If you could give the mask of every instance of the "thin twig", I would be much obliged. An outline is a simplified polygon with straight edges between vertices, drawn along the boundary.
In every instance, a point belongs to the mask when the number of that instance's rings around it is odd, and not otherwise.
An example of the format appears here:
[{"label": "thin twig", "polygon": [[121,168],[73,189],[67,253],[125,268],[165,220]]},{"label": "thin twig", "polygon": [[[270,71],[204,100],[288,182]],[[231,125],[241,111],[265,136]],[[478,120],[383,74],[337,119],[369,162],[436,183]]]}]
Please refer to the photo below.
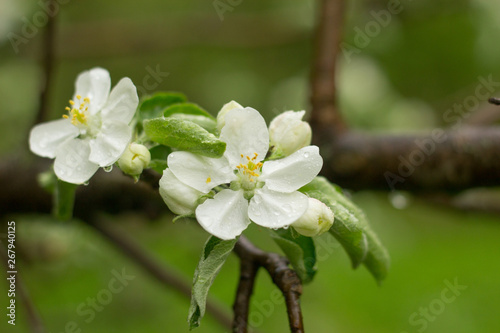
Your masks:
[{"label": "thin twig", "polygon": [[248,333],[248,321],[250,304],[251,294],[252,296],[256,276],[260,265],[251,258],[245,257],[240,257],[240,278],[233,307],[234,312],[233,329],[233,333]]},{"label": "thin twig", "polygon": [[[35,119],[35,124],[45,121],[47,118],[51,88],[52,75],[54,63],[55,34],[56,28],[56,22],[55,24],[56,17],[55,13],[50,13],[48,16],[48,20],[45,28],[44,39],[42,49],[42,59],[43,75],[41,85],[41,89],[38,112]],[[54,6],[58,6],[55,0],[49,0],[47,4],[48,8],[54,8]]]},{"label": "thin twig", "polygon": [[[267,270],[275,285],[280,289],[284,296],[287,309],[290,328],[292,333],[303,333],[304,329],[301,309],[299,299],[302,293],[302,285],[300,280],[295,271],[289,268],[287,259],[275,253],[271,253],[265,252],[255,246],[245,237],[241,236],[235,246],[234,250],[240,259],[253,261]],[[243,292],[248,294],[248,290]]]},{"label": "thin twig", "polygon": [[[20,276],[19,269],[18,267],[15,276],[16,292],[20,297],[22,303],[25,309],[26,314],[28,322],[31,332],[36,333],[44,333],[45,331],[42,321],[34,304],[30,297],[28,292]],[[8,267],[8,256],[3,243],[0,240],[0,255],[2,262],[6,265],[7,271],[11,270]]]},{"label": "thin twig", "polygon": [[[160,266],[154,259],[130,239],[111,226],[100,218],[94,218],[87,222],[125,254],[129,258],[139,265],[159,281],[189,298],[191,297],[191,285],[183,279],[170,271],[163,265]],[[230,317],[210,300],[207,300],[206,311],[216,319],[221,325],[227,329],[232,328],[232,322]]]},{"label": "thin twig", "polygon": [[340,47],[339,47],[342,35],[342,31],[344,8],[344,0],[322,0],[319,12],[320,16],[315,35],[315,56],[311,74],[311,97],[310,97],[312,109],[311,120],[311,125],[314,129],[316,143],[328,143],[322,139],[322,131],[333,131],[339,135],[346,130],[346,126],[336,105],[336,65]]}]

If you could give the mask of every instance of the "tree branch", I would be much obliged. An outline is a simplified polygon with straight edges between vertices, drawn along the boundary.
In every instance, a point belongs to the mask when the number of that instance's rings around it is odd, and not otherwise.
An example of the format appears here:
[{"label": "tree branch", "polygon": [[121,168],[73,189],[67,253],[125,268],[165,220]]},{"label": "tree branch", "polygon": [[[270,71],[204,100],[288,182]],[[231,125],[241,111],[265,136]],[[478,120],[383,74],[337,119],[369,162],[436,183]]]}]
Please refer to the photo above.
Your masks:
[{"label": "tree branch", "polygon": [[240,278],[233,307],[234,314],[233,325],[232,324],[233,333],[247,333],[250,301],[254,286],[257,273],[260,265],[247,256],[243,257],[240,257]]},{"label": "tree branch", "polygon": [[[35,124],[45,121],[47,118],[51,87],[52,75],[54,64],[54,57],[55,35],[56,25],[55,21],[56,19],[54,14],[48,15],[47,22],[45,29],[44,38],[42,49],[42,61],[43,73],[39,103],[40,103],[38,112],[35,119]],[[56,0],[49,0],[47,5],[52,9],[55,4]]]},{"label": "tree branch", "polygon": [[332,132],[339,134],[346,130],[346,126],[336,105],[336,65],[342,33],[344,6],[344,0],[322,0],[319,12],[320,16],[315,35],[315,56],[312,68],[311,77],[311,95],[310,99],[312,108],[310,123],[314,129],[315,143],[322,142],[323,132]]},{"label": "tree branch", "polygon": [[436,129],[428,135],[373,135],[351,132],[339,137],[331,138],[330,143],[322,151],[324,162],[322,174],[341,186],[357,190],[366,189],[452,192],[480,186],[500,186],[500,128],[464,128],[458,131]]},{"label": "tree branch", "polygon": [[[304,329],[301,309],[299,299],[302,293],[302,285],[300,279],[294,271],[288,267],[289,262],[286,258],[282,257],[275,253],[267,253],[256,247],[244,236],[241,236],[235,246],[234,251],[242,261],[251,261],[263,267],[267,270],[275,285],[282,291],[285,301],[287,307],[288,317],[291,332],[296,333],[303,333]],[[249,290],[243,290],[247,295]]]}]

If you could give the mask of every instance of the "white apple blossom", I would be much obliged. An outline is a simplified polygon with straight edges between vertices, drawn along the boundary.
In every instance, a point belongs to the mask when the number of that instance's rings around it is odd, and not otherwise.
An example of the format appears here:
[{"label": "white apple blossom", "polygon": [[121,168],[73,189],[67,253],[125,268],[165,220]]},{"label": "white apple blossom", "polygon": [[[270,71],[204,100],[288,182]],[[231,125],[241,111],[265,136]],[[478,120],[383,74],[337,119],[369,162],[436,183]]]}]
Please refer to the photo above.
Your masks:
[{"label": "white apple blossom", "polygon": [[[226,150],[223,157],[216,159],[181,151],[171,153],[168,158],[169,168],[164,174],[159,187],[164,189],[180,187],[178,182],[199,192],[198,198],[194,196],[189,199],[191,209],[195,204],[199,197],[212,191],[217,192],[212,199],[208,199],[195,209],[196,218],[202,227],[211,234],[224,240],[233,239],[246,229],[251,221],[261,226],[275,229],[289,226],[305,213],[308,207],[308,197],[297,190],[311,181],[320,171],[323,162],[317,146],[305,147],[285,158],[272,161],[263,161],[269,148],[269,134],[265,121],[258,111],[249,107],[233,109],[226,113],[224,126],[221,132],[220,139],[226,143]],[[174,191],[171,196],[177,195]]]},{"label": "white apple blossom", "polygon": [[225,123],[225,116],[230,110],[235,109],[242,109],[243,107],[238,103],[233,100],[228,103],[225,104],[218,113],[217,116],[217,130],[220,132],[223,127],[224,127]]},{"label": "white apple blossom", "polygon": [[205,193],[203,193],[179,181],[169,168],[164,170],[164,171],[159,183],[159,191],[164,201],[172,212],[179,215],[190,215],[194,213],[198,203],[198,199]]},{"label": "white apple blossom", "polygon": [[75,95],[66,109],[68,113],[61,119],[37,125],[31,130],[29,142],[31,151],[42,157],[55,158],[54,171],[58,178],[69,183],[79,184],[86,183],[100,167],[109,167],[118,160],[128,146],[131,138],[132,130],[129,125],[135,113],[138,103],[137,89],[129,78],[122,78],[110,93],[111,81],[108,70],[100,68],[93,68],[78,75],[75,85]]},{"label": "white apple blossom", "polygon": [[322,202],[318,200],[313,198],[309,198],[309,206],[306,212],[297,220],[291,226],[299,233],[305,236],[312,237],[318,236],[329,230],[333,224],[334,220],[334,215],[331,209],[326,205]]},{"label": "white apple blossom", "polygon": [[290,155],[296,151],[311,144],[312,133],[310,125],[302,119],[305,114],[305,111],[287,111],[274,118],[271,122],[269,127],[270,137],[270,142],[278,154],[282,156],[286,156]]}]

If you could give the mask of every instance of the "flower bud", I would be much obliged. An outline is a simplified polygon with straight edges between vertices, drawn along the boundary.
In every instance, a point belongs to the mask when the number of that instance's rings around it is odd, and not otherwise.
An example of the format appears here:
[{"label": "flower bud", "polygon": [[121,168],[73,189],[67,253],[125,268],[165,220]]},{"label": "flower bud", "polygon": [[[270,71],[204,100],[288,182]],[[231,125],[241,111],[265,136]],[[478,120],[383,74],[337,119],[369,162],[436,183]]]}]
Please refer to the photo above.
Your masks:
[{"label": "flower bud", "polygon": [[245,108],[238,103],[234,101],[232,101],[226,104],[225,104],[219,112],[217,116],[217,130],[220,132],[223,127],[224,127],[225,123],[225,115],[231,110],[237,108],[241,108],[241,109]]},{"label": "flower bud", "polygon": [[143,145],[135,143],[131,143],[127,148],[118,161],[119,166],[122,171],[127,174],[134,176],[140,175],[145,167],[149,165],[151,159],[151,155],[148,149]]},{"label": "flower bud", "polygon": [[167,168],[164,171],[159,183],[159,191],[164,201],[172,212],[178,215],[186,215],[193,214],[198,204],[198,199],[203,193],[183,183]]},{"label": "flower bud", "polygon": [[301,121],[306,111],[301,111],[297,112],[293,111],[286,111],[273,119],[270,124],[269,128],[270,142],[271,146],[274,146],[274,151],[279,155],[284,156],[288,156],[298,150],[311,144],[312,131],[310,126],[306,121]]},{"label": "flower bud", "polygon": [[334,215],[330,208],[322,202],[318,200],[313,198],[309,198],[309,205],[307,211],[297,220],[291,226],[299,233],[305,236],[311,237],[318,236],[329,230],[333,224],[334,220]]}]

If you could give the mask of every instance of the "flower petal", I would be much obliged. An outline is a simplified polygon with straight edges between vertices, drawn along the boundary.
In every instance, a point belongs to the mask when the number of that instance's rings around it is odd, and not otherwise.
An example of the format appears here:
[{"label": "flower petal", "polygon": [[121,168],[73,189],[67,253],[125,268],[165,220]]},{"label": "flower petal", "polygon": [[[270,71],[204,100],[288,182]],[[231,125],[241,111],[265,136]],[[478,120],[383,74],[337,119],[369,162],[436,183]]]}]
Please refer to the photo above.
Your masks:
[{"label": "flower petal", "polygon": [[204,193],[207,193],[216,186],[224,183],[228,183],[237,178],[233,171],[229,166],[228,161],[223,157],[218,159],[210,158],[182,151],[181,151],[171,153],[168,157],[168,166],[179,180],[188,185]]},{"label": "flower petal", "polygon": [[308,207],[308,197],[304,194],[299,192],[283,193],[272,191],[264,187],[256,191],[254,196],[251,200],[249,205],[248,214],[251,220],[257,224],[269,228],[280,228],[288,226],[294,222],[304,214]]},{"label": "flower petal", "polygon": [[60,119],[36,125],[31,129],[29,140],[30,150],[39,156],[53,158],[55,157],[58,146],[68,139],[79,135],[79,131],[78,128],[72,125],[70,119]]},{"label": "flower petal", "polygon": [[88,141],[75,138],[66,141],[59,146],[56,152],[56,156],[54,164],[54,171],[58,178],[66,182],[76,184],[82,184],[89,180],[98,169],[98,165],[89,161],[90,148]]},{"label": "flower petal", "polygon": [[256,162],[263,160],[269,148],[269,133],[264,119],[257,110],[249,107],[242,109],[237,108],[229,111],[225,116],[225,124],[221,131],[220,139],[227,144],[225,155],[233,168],[241,163],[247,164],[246,156],[254,158],[254,154],[258,154]]},{"label": "flower petal", "polygon": [[95,114],[104,106],[108,98],[111,85],[111,79],[108,71],[102,68],[97,67],[90,70],[80,73],[77,78],[75,86],[75,94],[73,99],[76,103],[74,107],[78,107],[76,95],[81,95],[82,99],[87,97],[90,99],[89,110],[90,114]]},{"label": "flower petal", "polygon": [[101,112],[102,117],[104,121],[108,120],[119,121],[128,124],[132,119],[136,111],[139,102],[136,87],[129,78],[125,77],[120,80],[117,85],[113,88],[105,105]]},{"label": "flower petal", "polygon": [[89,158],[90,161],[97,164],[102,167],[111,165],[119,159],[126,149],[131,139],[132,133],[132,129],[127,124],[120,122],[112,122],[103,124],[101,131],[96,137],[95,139],[90,140],[90,148],[91,150]]},{"label": "flower petal", "polygon": [[183,183],[177,179],[170,169],[166,168],[159,182],[159,191],[164,201],[172,212],[179,215],[186,215],[194,213],[198,199],[203,193]]},{"label": "flower petal", "polygon": [[226,189],[215,195],[214,199],[208,199],[196,209],[196,217],[200,225],[209,233],[221,239],[226,240],[233,239],[238,236],[246,229],[250,222],[248,218],[248,202],[243,196],[243,192]]},{"label": "flower petal", "polygon": [[316,146],[307,146],[282,159],[265,162],[262,169],[261,180],[265,181],[265,185],[270,189],[276,191],[289,193],[294,191],[307,184],[314,179],[320,171],[323,164],[323,160],[319,153],[319,148]]}]

